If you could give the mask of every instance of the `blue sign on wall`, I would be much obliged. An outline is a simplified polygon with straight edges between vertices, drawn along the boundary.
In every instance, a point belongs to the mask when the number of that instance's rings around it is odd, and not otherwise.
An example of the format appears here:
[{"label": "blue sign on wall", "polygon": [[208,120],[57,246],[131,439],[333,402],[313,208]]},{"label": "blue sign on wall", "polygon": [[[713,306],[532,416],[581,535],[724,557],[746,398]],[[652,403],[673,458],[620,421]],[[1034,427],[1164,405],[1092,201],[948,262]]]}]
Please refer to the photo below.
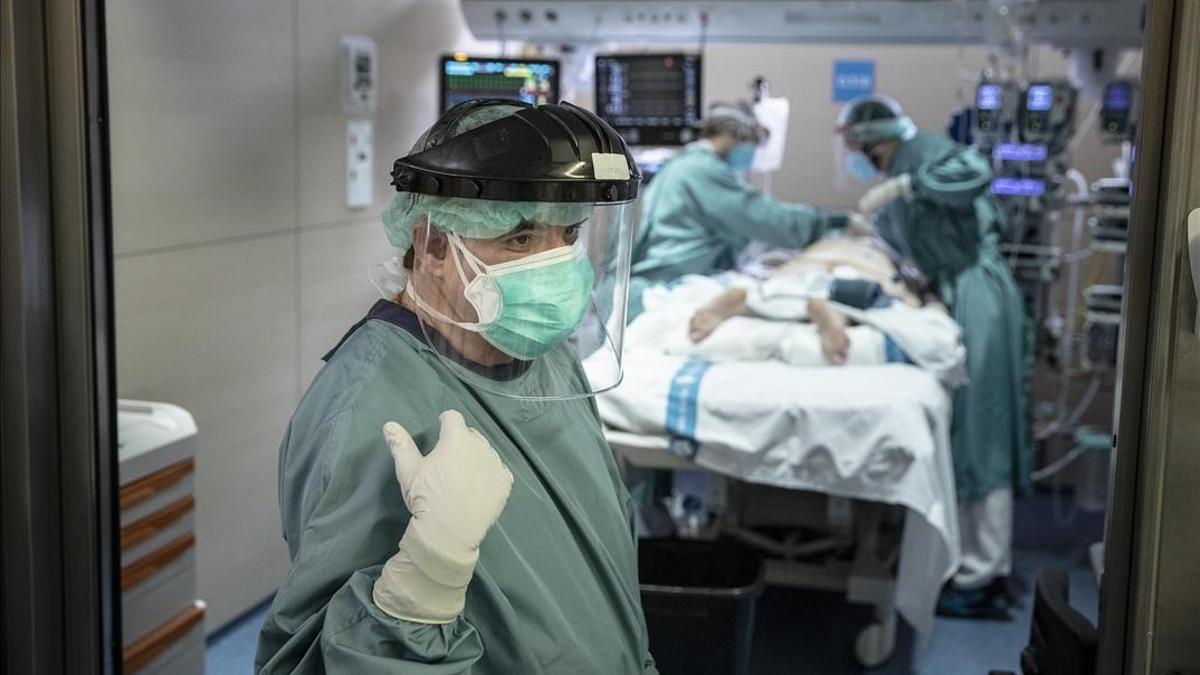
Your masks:
[{"label": "blue sign on wall", "polygon": [[873,94],[875,90],[875,64],[873,60],[835,60],[833,72],[833,102],[838,103],[844,103],[860,96]]}]

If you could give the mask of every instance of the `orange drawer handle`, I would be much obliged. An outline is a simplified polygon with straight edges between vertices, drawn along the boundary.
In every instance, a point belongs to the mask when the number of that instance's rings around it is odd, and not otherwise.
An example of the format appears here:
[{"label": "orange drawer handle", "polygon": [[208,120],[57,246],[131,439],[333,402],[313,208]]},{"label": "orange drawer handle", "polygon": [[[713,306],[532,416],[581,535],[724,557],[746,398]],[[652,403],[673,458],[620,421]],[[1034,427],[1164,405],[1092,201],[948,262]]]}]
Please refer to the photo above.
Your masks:
[{"label": "orange drawer handle", "polygon": [[132,643],[123,652],[123,672],[128,675],[143,668],[169,648],[203,620],[205,612],[204,604],[195,603],[185,611],[173,617],[143,637]]},{"label": "orange drawer handle", "polygon": [[190,494],[169,504],[163,508],[149,515],[135,521],[121,528],[120,535],[120,547],[122,551],[126,550],[151,538],[169,526],[194,509],[194,499]]},{"label": "orange drawer handle", "polygon": [[121,577],[122,590],[128,590],[150,577],[159,570],[173,562],[194,546],[195,540],[194,534],[189,532],[165,545],[161,548],[141,559],[122,568]]},{"label": "orange drawer handle", "polygon": [[120,487],[119,494],[119,509],[125,510],[152,497],[194,471],[194,462],[193,458],[187,458],[132,481]]}]

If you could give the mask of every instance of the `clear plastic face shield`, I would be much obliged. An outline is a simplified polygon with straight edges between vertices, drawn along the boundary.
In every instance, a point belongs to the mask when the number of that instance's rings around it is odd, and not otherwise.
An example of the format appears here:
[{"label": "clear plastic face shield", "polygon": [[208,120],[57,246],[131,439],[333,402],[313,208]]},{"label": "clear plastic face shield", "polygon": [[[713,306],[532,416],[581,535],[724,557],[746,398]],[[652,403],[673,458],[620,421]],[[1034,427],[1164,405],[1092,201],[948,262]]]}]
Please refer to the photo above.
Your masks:
[{"label": "clear plastic face shield", "polygon": [[413,230],[413,263],[405,293],[418,317],[427,344],[459,379],[481,390],[518,399],[565,400],[590,396],[615,387],[622,380],[621,353],[626,310],[632,241],[631,204],[538,203],[510,209],[498,208],[512,223],[469,224],[432,210]]},{"label": "clear plastic face shield", "polygon": [[872,164],[863,145],[854,141],[852,134],[847,134],[844,129],[838,128],[833,137],[834,178],[835,188],[839,191],[858,191],[878,181],[882,176]]},{"label": "clear plastic face shield", "polygon": [[836,122],[833,140],[834,176],[835,188],[840,191],[858,191],[886,177],[875,156],[883,143],[896,140],[903,141],[911,139],[916,133],[916,128],[894,99],[880,95],[871,95],[847,103],[840,112]]}]

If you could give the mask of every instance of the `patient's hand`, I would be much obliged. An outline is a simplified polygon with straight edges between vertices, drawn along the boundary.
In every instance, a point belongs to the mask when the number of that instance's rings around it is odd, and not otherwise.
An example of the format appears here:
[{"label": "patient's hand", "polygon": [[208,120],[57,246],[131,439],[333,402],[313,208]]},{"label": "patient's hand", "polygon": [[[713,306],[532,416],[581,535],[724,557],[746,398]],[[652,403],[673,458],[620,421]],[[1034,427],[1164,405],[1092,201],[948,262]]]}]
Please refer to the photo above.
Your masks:
[{"label": "patient's hand", "polygon": [[823,300],[814,298],[808,301],[808,312],[810,321],[816,326],[821,340],[822,353],[831,364],[837,366],[844,365],[848,357],[848,352],[850,345],[849,337],[846,330],[846,320],[844,316]]},{"label": "patient's hand", "polygon": [[733,316],[744,313],[746,309],[746,290],[741,288],[729,288],[698,310],[690,319],[688,336],[692,343],[698,343],[706,338],[722,323],[727,319]]}]

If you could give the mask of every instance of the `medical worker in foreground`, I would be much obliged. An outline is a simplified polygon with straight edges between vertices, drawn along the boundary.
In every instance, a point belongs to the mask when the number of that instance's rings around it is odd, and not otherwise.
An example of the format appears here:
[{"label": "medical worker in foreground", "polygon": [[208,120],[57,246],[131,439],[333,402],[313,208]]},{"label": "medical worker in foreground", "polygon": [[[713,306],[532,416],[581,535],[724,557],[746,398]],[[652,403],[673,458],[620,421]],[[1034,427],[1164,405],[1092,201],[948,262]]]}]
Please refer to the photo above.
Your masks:
[{"label": "medical worker in foreground", "polygon": [[634,250],[630,298],[631,318],[640,313],[642,291],[652,284],[667,283],[688,274],[708,275],[734,268],[737,255],[753,240],[784,248],[803,248],[829,231],[849,226],[858,234],[873,233],[866,221],[854,215],[776,200],[743,179],[742,174],[750,169],[756,149],[765,134],[748,105],[714,104],[701,128],[701,139],[685,147],[679,154],[663,164],[646,191]]},{"label": "medical worker in foreground", "polygon": [[1002,216],[990,193],[991,172],[986,158],[940,134],[920,133],[894,100],[874,95],[849,102],[836,120],[850,172],[867,181],[879,175],[887,179],[870,189],[858,204],[860,213],[876,215],[879,230],[897,248],[908,252],[962,329],[968,384],[955,392],[951,436],[963,542],[961,568],[942,596],[938,609],[944,614],[973,617],[1001,617],[1006,615],[1006,578],[1012,571],[1011,553],[1013,496],[1029,490],[1030,446],[1027,412],[1029,334],[1022,296],[997,247]]},{"label": "medical worker in foreground", "polygon": [[[393,168],[399,194],[382,218],[398,258],[372,271],[384,296],[332,351],[293,416],[280,451],[280,505],[291,562],[260,635],[256,666],[259,673],[334,673],[418,675],[491,675],[655,673],[639,596],[633,514],[590,396],[619,382],[619,331],[623,329],[630,232],[625,207],[636,195],[640,178],[621,138],[597,116],[568,104],[531,107],[501,100],[467,101],[447,112]],[[595,378],[584,378],[579,362],[588,355]]]}]

